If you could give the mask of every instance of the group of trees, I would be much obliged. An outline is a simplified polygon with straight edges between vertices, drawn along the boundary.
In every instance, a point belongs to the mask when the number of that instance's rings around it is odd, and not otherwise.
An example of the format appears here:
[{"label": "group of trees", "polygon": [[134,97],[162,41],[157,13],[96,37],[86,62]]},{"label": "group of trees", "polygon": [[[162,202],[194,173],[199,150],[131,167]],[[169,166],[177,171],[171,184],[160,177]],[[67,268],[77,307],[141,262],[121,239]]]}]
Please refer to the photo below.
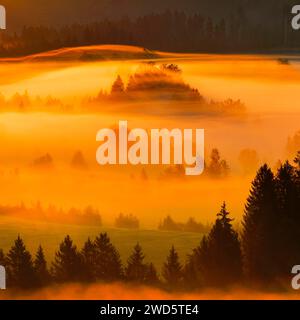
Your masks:
[{"label": "group of trees", "polygon": [[245,264],[245,272],[250,279],[262,281],[266,281],[281,277],[288,274],[293,265],[299,264],[300,258],[300,152],[298,152],[293,165],[287,161],[281,165],[275,176],[267,165],[262,166],[258,172],[256,177],[252,184],[250,194],[247,200],[243,225],[242,240]]},{"label": "group of trees", "polygon": [[[177,64],[165,64],[159,65],[152,61],[140,65],[139,69],[129,77],[127,85],[126,85],[119,74],[112,84],[110,92],[108,93],[101,90],[96,97],[89,97],[83,101],[83,105],[87,110],[96,112],[103,109],[103,102],[115,103],[155,101],[168,102],[164,109],[159,104],[156,112],[168,112],[174,115],[178,113],[188,115],[197,113],[212,116],[244,116],[246,112],[246,107],[242,101],[238,100],[228,99],[221,101],[216,101],[204,98],[200,93],[198,89],[192,87],[187,83],[183,79],[180,75],[182,71]],[[141,106],[132,105],[131,110],[141,112]],[[143,112],[148,112],[147,105],[143,104]],[[150,113],[154,112],[155,106],[151,105]]]},{"label": "group of trees", "polygon": [[[6,97],[0,93],[0,111],[11,111],[22,112],[37,111],[59,113],[94,113],[105,110],[106,106],[111,106],[111,104],[123,104],[132,103],[131,108],[132,112],[149,112],[153,113],[155,107],[152,103],[148,110],[146,104],[140,105],[133,102],[158,101],[162,103],[166,102],[165,106],[157,105],[157,112],[163,112],[173,114],[171,115],[186,113],[186,115],[194,115],[195,113],[204,114],[211,116],[244,116],[246,112],[246,108],[242,101],[228,98],[222,101],[216,101],[205,98],[201,95],[198,89],[192,87],[180,76],[182,72],[180,68],[177,64],[157,64],[152,61],[148,63],[141,63],[138,69],[135,73],[131,74],[126,85],[119,74],[113,83],[109,92],[101,91],[95,96],[86,97],[78,101],[67,105],[61,100],[51,96],[44,97],[36,96],[31,96],[26,90],[23,94],[17,93],[10,97]],[[43,164],[46,162],[51,165],[52,158],[48,154],[46,159],[41,159]]]},{"label": "group of trees", "polygon": [[[209,154],[209,156],[205,158],[205,170],[202,176],[207,177],[213,179],[221,179],[226,178],[231,174],[231,169],[228,163],[225,159],[222,159],[219,149],[213,148]],[[166,168],[160,178],[166,179],[177,178],[181,178],[186,179],[185,169],[185,165],[171,165]],[[248,164],[252,163],[250,158]],[[250,168],[253,169],[253,167]]]},{"label": "group of trees", "polygon": [[189,218],[186,223],[177,222],[173,220],[172,216],[168,216],[163,219],[163,221],[159,224],[158,229],[162,231],[174,231],[193,232],[206,233],[209,231],[210,227],[209,225],[205,225],[200,222],[198,222],[192,217]]},{"label": "group of trees", "polygon": [[227,177],[230,171],[230,168],[226,160],[221,158],[220,152],[217,148],[213,148],[211,151],[209,161],[206,161],[205,172],[204,174],[207,174],[209,177],[214,178],[223,178]]},{"label": "group of trees", "polygon": [[233,230],[230,219],[224,203],[221,209],[216,222],[208,235],[203,238],[199,247],[195,249],[189,257],[186,265],[189,271],[187,281],[191,287],[208,286],[225,286],[242,280],[254,285],[263,284],[272,287],[286,282],[294,265],[299,264],[300,258],[300,152],[298,152],[293,165],[287,161],[278,168],[276,174],[265,164],[259,169],[251,187],[245,207],[245,211],[242,222],[242,228],[240,234]]},{"label": "group of trees", "polygon": [[115,222],[115,227],[119,228],[134,229],[139,229],[139,224],[140,226],[139,220],[137,217],[131,214],[126,214],[120,213],[116,219]]},{"label": "group of trees", "polygon": [[83,209],[75,208],[74,207],[67,210],[51,205],[47,207],[43,207],[40,202],[38,202],[30,207],[22,203],[19,205],[12,206],[8,205],[0,205],[0,216],[7,216],[30,220],[57,223],[65,224],[98,226],[102,226],[102,218],[100,214],[99,210],[91,206],[88,206]]},{"label": "group of trees", "polygon": [[113,83],[109,94],[100,91],[97,97],[89,99],[87,102],[91,104],[108,100],[112,102],[136,101],[141,100],[156,100],[179,101],[191,101],[201,103],[205,102],[197,89],[192,88],[179,77],[181,71],[177,64],[168,64],[156,65],[154,61],[150,63],[141,64],[138,70],[130,76],[126,87],[120,75],[118,75]]},{"label": "group of trees", "polygon": [[7,111],[21,112],[30,111],[43,111],[59,113],[62,112],[69,112],[74,111],[75,107],[68,104],[65,104],[59,99],[50,95],[45,97],[35,96],[31,96],[27,90],[22,93],[18,92],[14,93],[11,97],[7,97],[0,93],[0,111],[4,112]]},{"label": "group of trees", "polygon": [[[44,154],[34,159],[31,164],[31,167],[37,169],[46,169],[48,170],[54,168],[55,164],[52,155],[47,152],[47,153]],[[75,169],[86,169],[88,168],[88,164],[82,151],[78,150],[73,154],[73,155],[70,162],[70,166]]]},{"label": "group of trees", "polygon": [[55,255],[55,258],[50,267],[48,268],[43,249],[40,245],[34,259],[26,248],[23,241],[19,235],[14,244],[6,255],[0,249],[0,265],[5,266],[7,273],[8,288],[15,288],[32,289],[49,285],[52,283],[58,283],[81,282],[87,283],[99,281],[105,282],[116,281],[128,281],[143,284],[155,285],[159,283],[157,272],[153,264],[144,262],[145,257],[139,244],[135,246],[132,253],[129,258],[126,266],[123,267],[119,253],[110,240],[106,233],[102,233],[93,241],[89,238],[84,244],[81,250],[77,249],[70,236],[66,236]]},{"label": "group of trees", "polygon": [[275,175],[266,164],[259,169],[251,187],[246,204],[240,232],[235,231],[224,202],[210,231],[202,239],[199,246],[195,248],[187,258],[185,264],[181,263],[176,249],[172,246],[160,274],[152,263],[146,263],[144,254],[140,245],[136,244],[125,266],[122,262],[120,254],[105,232],[101,234],[93,241],[89,238],[79,251],[69,236],[64,239],[55,255],[55,259],[48,269],[42,247],[39,247],[34,260],[26,248],[21,238],[17,238],[14,244],[6,255],[0,249],[0,264],[6,267],[8,275],[8,287],[34,288],[47,285],[53,282],[63,283],[72,282],[98,282],[125,281],[137,284],[161,286],[169,290],[188,289],[198,289],[204,287],[214,287],[225,288],[233,285],[245,283],[252,285],[260,284],[280,287],[290,275],[291,268],[300,262],[300,151],[291,165],[288,161],[281,165]]},{"label": "group of trees", "polygon": [[222,17],[213,18],[201,15],[201,13],[188,14],[183,12],[169,10],[161,13],[153,13],[135,18],[127,18],[110,20],[106,19],[84,25],[76,24],[57,28],[45,26],[31,27],[24,27],[20,33],[11,34],[3,33],[0,50],[0,56],[9,56],[29,54],[63,47],[102,44],[117,44],[136,45],[154,49],[167,51],[212,52],[226,52],[254,50],[264,50],[291,47],[299,45],[299,35],[290,28],[290,7],[284,12],[283,7],[273,26],[261,20],[261,23],[250,21],[245,8],[240,8],[236,12]]}]

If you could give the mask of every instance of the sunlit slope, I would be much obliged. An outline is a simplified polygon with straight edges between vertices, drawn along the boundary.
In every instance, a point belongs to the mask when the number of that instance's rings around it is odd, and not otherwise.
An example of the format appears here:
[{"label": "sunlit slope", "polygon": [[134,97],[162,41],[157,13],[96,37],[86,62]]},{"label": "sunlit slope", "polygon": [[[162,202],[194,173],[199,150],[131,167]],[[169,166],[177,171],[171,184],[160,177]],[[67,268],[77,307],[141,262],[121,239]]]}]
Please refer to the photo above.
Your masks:
[{"label": "sunlit slope", "polygon": [[118,45],[96,45],[92,46],[86,46],[65,48],[29,55],[23,57],[9,58],[4,58],[0,59],[0,62],[18,62],[49,61],[53,60],[58,61],[70,61],[79,60],[83,61],[106,60],[131,59],[140,59],[157,58],[169,56],[178,56],[177,54],[158,52],[151,51],[144,48],[134,46]]}]

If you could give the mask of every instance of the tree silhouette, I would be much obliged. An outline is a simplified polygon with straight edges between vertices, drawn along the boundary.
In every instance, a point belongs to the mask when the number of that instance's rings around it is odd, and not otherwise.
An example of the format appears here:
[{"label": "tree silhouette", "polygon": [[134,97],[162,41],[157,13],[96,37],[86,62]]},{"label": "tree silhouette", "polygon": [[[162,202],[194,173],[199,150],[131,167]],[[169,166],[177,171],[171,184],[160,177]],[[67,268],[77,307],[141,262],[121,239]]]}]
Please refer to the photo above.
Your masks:
[{"label": "tree silhouette", "polygon": [[207,280],[206,271],[206,264],[205,264],[208,260],[208,243],[207,236],[203,236],[200,242],[200,245],[193,250],[192,254],[188,255],[186,263],[184,267],[184,274],[183,274],[185,286],[189,289],[194,289],[204,287],[206,278]]},{"label": "tree silhouette", "polygon": [[119,253],[110,241],[110,239],[106,233],[101,233],[95,240],[94,244],[95,248],[96,255],[95,276],[97,280],[108,281],[120,280],[123,276],[123,272],[122,265]]},{"label": "tree silhouette", "polygon": [[208,166],[208,172],[211,177],[216,178],[222,178],[227,176],[229,172],[229,167],[226,161],[227,160],[221,159],[221,157],[218,149],[214,148],[216,149],[212,149],[210,157],[210,162]]},{"label": "tree silhouette", "polygon": [[[258,171],[252,183],[245,207],[245,211],[242,222],[241,245],[237,232],[232,228],[232,220],[224,202],[208,235],[203,237],[200,243],[188,257],[184,269],[180,264],[178,255],[173,245],[163,266],[162,275],[167,289],[196,289],[207,286],[224,288],[241,283],[243,266],[247,280],[251,280],[251,284],[280,284],[285,277],[290,277],[290,267],[300,262],[300,256],[300,173],[300,151],[291,165],[288,161],[279,166],[275,177],[268,165],[263,165]],[[101,233],[93,242],[89,237],[79,253],[70,236],[66,236],[55,255],[50,276],[47,269],[47,265],[43,249],[39,246],[34,261],[19,235],[7,255],[0,249],[0,265],[6,266],[8,278],[8,286],[25,289],[48,285],[52,279],[60,283],[84,281],[106,281],[127,280],[139,284],[152,285],[156,286],[161,284],[157,271],[153,263],[144,263],[145,256],[141,247],[138,242],[128,260],[124,275],[119,253],[110,241],[107,233]],[[178,224],[167,216],[161,228],[170,225],[180,225],[183,229],[185,224]],[[24,206],[11,208],[0,207],[1,212],[7,211],[24,210]],[[196,220],[190,219],[186,225],[190,228],[195,228]],[[42,207],[38,203],[34,210],[41,211]],[[89,214],[93,213],[93,209],[88,209]]]},{"label": "tree silhouette", "polygon": [[137,243],[133,250],[132,254],[131,255],[128,260],[127,265],[125,272],[127,280],[139,283],[141,283],[145,282],[146,274],[147,270],[147,266],[144,262],[144,258],[145,258],[144,254],[143,254],[141,246]]},{"label": "tree silhouette", "polygon": [[244,269],[248,280],[259,281],[266,281],[273,278],[277,272],[278,261],[278,247],[276,246],[278,239],[278,230],[280,223],[278,216],[278,207],[274,176],[270,168],[265,164],[259,169],[251,187],[250,193],[247,200],[242,224],[243,228],[242,235],[242,244],[244,260]]},{"label": "tree silhouette", "polygon": [[95,271],[96,269],[96,251],[95,244],[88,238],[83,247],[81,251],[81,253],[83,261],[84,271],[86,279],[86,281],[92,281],[96,279]]},{"label": "tree silhouette", "polygon": [[226,205],[224,202],[220,211],[217,215],[217,218],[208,236],[203,238],[199,247],[194,250],[192,255],[189,258],[186,268],[185,267],[186,272],[192,272],[192,275],[185,276],[188,280],[192,281],[191,277],[193,277],[198,286],[208,286],[225,287],[237,283],[242,278],[242,259],[240,245],[237,232],[234,231],[232,227],[232,220],[229,216],[229,213],[226,209]]},{"label": "tree silhouette", "polygon": [[31,254],[27,251],[23,241],[19,235],[7,255],[7,262],[6,264],[8,276],[8,285],[11,287],[17,287],[26,289],[31,288],[36,286],[36,279],[32,259]]},{"label": "tree silhouette", "polygon": [[166,284],[168,288],[173,289],[178,288],[181,284],[183,274],[182,273],[182,267],[179,261],[179,257],[178,254],[175,249],[173,245],[166,260],[163,267],[162,274],[165,280]]},{"label": "tree silhouette", "polygon": [[81,151],[76,151],[73,156],[71,160],[71,166],[78,169],[86,169],[87,167],[87,163],[83,154]]},{"label": "tree silhouette", "polygon": [[121,75],[118,75],[112,86],[111,90],[111,94],[114,96],[114,95],[118,95],[124,93],[124,89],[125,90],[123,81],[120,76]]},{"label": "tree silhouette", "polygon": [[118,228],[137,229],[139,228],[139,222],[138,218],[131,214],[126,214],[120,213],[118,217],[116,218],[115,222],[115,226]]},{"label": "tree silhouette", "polygon": [[300,258],[300,232],[299,228],[300,220],[300,195],[298,187],[299,181],[297,178],[297,171],[288,161],[279,168],[275,179],[277,196],[279,213],[278,219],[279,219],[277,241],[275,244],[277,248],[278,258],[278,272],[280,276],[287,276],[290,272],[291,266],[295,265]]},{"label": "tree silhouette", "polygon": [[51,280],[50,274],[47,268],[47,263],[45,257],[44,252],[41,246],[39,246],[36,255],[34,262],[34,268],[37,279],[37,282],[38,286],[45,286],[49,284]]},{"label": "tree silhouette", "polygon": [[54,261],[52,264],[52,272],[54,279],[58,282],[66,282],[81,281],[83,277],[83,265],[81,257],[77,249],[69,235],[67,235],[59,247],[59,251],[56,252]]},{"label": "tree silhouette", "polygon": [[157,271],[153,263],[150,263],[146,265],[145,278],[145,284],[152,286],[155,286],[160,284],[160,282]]}]

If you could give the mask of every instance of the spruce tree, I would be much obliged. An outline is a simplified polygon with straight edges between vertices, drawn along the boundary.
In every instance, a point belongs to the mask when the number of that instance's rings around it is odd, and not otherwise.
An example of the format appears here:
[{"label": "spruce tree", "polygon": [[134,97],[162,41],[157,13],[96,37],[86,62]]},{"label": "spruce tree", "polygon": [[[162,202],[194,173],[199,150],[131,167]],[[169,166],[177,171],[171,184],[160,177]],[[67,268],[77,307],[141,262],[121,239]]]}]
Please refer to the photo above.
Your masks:
[{"label": "spruce tree", "polygon": [[36,274],[37,280],[37,285],[40,286],[45,286],[49,284],[51,279],[50,276],[50,274],[47,268],[47,263],[45,257],[44,252],[41,246],[38,247],[38,248],[34,262],[34,269]]},{"label": "spruce tree", "polygon": [[120,280],[123,275],[122,264],[120,256],[116,248],[112,244],[109,237],[108,237],[107,233],[101,233],[95,240],[94,244],[95,248],[96,259],[95,272],[95,276],[97,280],[107,281],[111,281]]},{"label": "spruce tree", "polygon": [[175,249],[173,245],[166,260],[163,267],[162,274],[168,288],[173,289],[177,288],[181,285],[183,273],[182,272],[182,267],[180,263],[178,254]]},{"label": "spruce tree", "polygon": [[185,286],[189,289],[196,289],[204,286],[206,282],[203,280],[208,278],[205,273],[206,270],[205,267],[208,260],[208,245],[207,236],[204,235],[198,247],[194,248],[192,254],[188,255],[188,257],[184,269],[183,273],[184,281]]},{"label": "spruce tree", "polygon": [[54,279],[58,282],[70,282],[81,281],[84,275],[83,270],[83,265],[81,257],[77,249],[69,235],[68,234],[60,245],[59,249],[56,253],[54,262],[52,264],[52,272]]},{"label": "spruce tree", "polygon": [[111,90],[111,94],[114,95],[118,95],[124,93],[124,85],[123,81],[120,76],[121,75],[118,75],[112,86]]},{"label": "spruce tree", "polygon": [[244,268],[246,276],[249,280],[254,281],[265,282],[273,278],[277,274],[278,262],[278,248],[276,245],[278,240],[278,231],[280,223],[278,216],[278,204],[274,176],[270,168],[265,164],[259,169],[251,187],[250,193],[247,200],[242,224],[243,228],[242,233],[242,245],[244,261]]},{"label": "spruce tree", "polygon": [[193,254],[189,258],[184,272],[192,274],[185,275],[185,279],[189,280],[187,284],[191,287],[211,286],[216,287],[226,287],[237,283],[241,280],[242,274],[242,259],[240,245],[237,232],[234,231],[232,225],[232,220],[229,216],[229,213],[226,209],[226,204],[224,203],[221,208],[220,212],[217,214],[217,218],[208,236],[203,238],[198,248],[194,249]]},{"label": "spruce tree", "polygon": [[91,281],[95,280],[96,276],[95,277],[96,263],[96,251],[95,244],[88,238],[83,247],[81,253],[83,260],[84,270],[86,281]]},{"label": "spruce tree", "polygon": [[289,276],[291,266],[297,264],[300,259],[300,232],[299,228],[300,222],[300,200],[298,192],[297,171],[288,161],[279,167],[275,180],[279,211],[278,222],[279,220],[278,227],[277,243],[273,243],[276,245],[278,254],[278,276]]},{"label": "spruce tree", "polygon": [[147,266],[144,262],[145,257],[142,250],[142,247],[137,243],[133,250],[133,251],[131,255],[128,260],[126,270],[126,279],[129,281],[138,282],[136,283],[141,283],[145,282],[145,279],[147,270]]},{"label": "spruce tree", "polygon": [[8,287],[17,287],[27,289],[32,288],[36,286],[36,278],[33,265],[31,254],[27,251],[23,241],[19,235],[7,255],[7,259],[6,264],[8,276]]},{"label": "spruce tree", "polygon": [[297,198],[297,194],[296,173],[294,168],[288,161],[279,167],[275,180],[277,196],[279,202],[279,206],[280,214],[285,217],[291,219],[297,219],[299,214],[298,213]]},{"label": "spruce tree", "polygon": [[160,284],[160,282],[157,271],[153,263],[150,263],[146,265],[145,280],[144,279],[145,284],[152,286],[156,286]]},{"label": "spruce tree", "polygon": [[[221,230],[220,235],[216,234],[215,239],[217,250],[220,245],[223,256],[223,260],[220,259],[221,264],[224,271],[223,275],[222,280],[218,280],[221,284],[223,279],[223,285],[229,285],[233,284],[237,282],[241,279],[242,275],[242,260],[241,247],[237,232],[233,229],[232,224],[233,219],[229,218],[229,213],[226,208],[226,203],[224,202],[219,213],[217,215],[218,218],[215,225],[219,225],[220,222]],[[220,238],[217,237],[220,236]]]}]

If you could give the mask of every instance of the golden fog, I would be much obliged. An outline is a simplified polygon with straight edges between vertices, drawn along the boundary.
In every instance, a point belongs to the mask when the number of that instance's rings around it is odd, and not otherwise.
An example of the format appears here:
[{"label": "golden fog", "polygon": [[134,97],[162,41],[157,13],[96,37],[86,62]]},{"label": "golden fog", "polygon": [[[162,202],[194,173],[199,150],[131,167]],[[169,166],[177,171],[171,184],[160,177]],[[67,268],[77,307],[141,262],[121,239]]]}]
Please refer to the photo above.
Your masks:
[{"label": "golden fog", "polygon": [[[29,205],[40,201],[43,206],[53,205],[64,208],[93,206],[98,208],[105,223],[111,224],[120,212],[131,213],[139,217],[143,228],[156,228],[160,220],[168,214],[181,222],[191,215],[202,222],[213,221],[221,203],[225,200],[233,216],[240,220],[244,205],[256,167],[245,174],[239,160],[240,152],[244,149],[256,150],[258,158],[257,166],[266,161],[274,168],[279,159],[284,160],[292,155],[286,151],[287,140],[300,129],[300,105],[298,96],[300,85],[300,65],[297,61],[287,64],[278,62],[278,57],[251,56],[185,55],[161,54],[155,63],[175,63],[181,68],[183,81],[196,89],[208,100],[240,99],[245,105],[247,110],[244,117],[221,117],[202,114],[184,114],[184,103],[181,116],[156,112],[168,107],[166,103],[143,101],[135,102],[134,109],[129,102],[121,106],[112,106],[108,102],[100,104],[97,112],[82,112],[82,104],[87,98],[97,96],[99,91],[108,92],[118,74],[127,83],[130,76],[145,63],[145,59],[127,59],[124,53],[124,59],[85,62],[71,59],[59,59],[41,60],[27,59],[1,62],[0,85],[1,101],[12,99],[16,93],[26,94],[33,99],[58,99],[74,111],[70,112],[41,112],[36,106],[34,111],[10,111],[0,107],[0,182],[3,187],[0,196],[0,204],[11,205],[23,202]],[[119,120],[128,120],[129,128],[204,128],[206,156],[208,160],[212,148],[217,148],[230,167],[230,175],[224,179],[213,179],[206,176],[188,177],[166,174],[166,167],[140,166],[99,166],[96,162],[95,155],[97,147],[96,134],[100,128],[117,126]],[[78,150],[83,154],[86,165],[78,169],[71,165],[72,158]],[[34,161],[47,154],[53,159],[50,166],[36,166]]]}]

